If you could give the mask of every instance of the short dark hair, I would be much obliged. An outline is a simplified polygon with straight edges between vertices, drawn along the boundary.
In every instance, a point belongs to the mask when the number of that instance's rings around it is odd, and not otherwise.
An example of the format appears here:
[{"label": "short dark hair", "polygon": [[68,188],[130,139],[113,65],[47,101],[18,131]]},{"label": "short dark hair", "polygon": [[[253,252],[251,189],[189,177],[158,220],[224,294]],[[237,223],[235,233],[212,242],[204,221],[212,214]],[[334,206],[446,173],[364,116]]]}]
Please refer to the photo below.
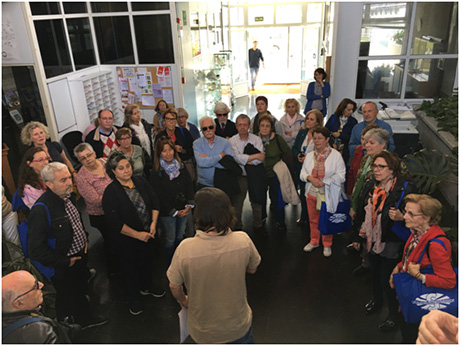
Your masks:
[{"label": "short dark hair", "polygon": [[126,127],[121,127],[123,128],[118,129],[116,133],[115,131],[115,136],[118,142],[119,139],[120,140],[122,136],[127,135],[132,138],[132,131],[131,129]]},{"label": "short dark hair", "polygon": [[398,175],[400,168],[401,161],[397,154],[384,150],[374,155],[372,159],[372,164],[374,164],[376,159],[379,158],[383,158],[387,164],[389,169],[393,171],[393,176],[394,176]]},{"label": "short dark hair", "polygon": [[323,76],[323,80],[327,78],[327,74],[323,68],[319,67],[320,68],[315,69],[314,73],[317,73],[315,72],[322,74]]},{"label": "short dark hair", "polygon": [[124,152],[115,150],[110,153],[107,159],[106,167],[106,172],[112,180],[116,180],[116,178],[113,172],[116,168],[117,167],[119,162],[124,159],[128,160],[131,165],[132,168],[134,164],[134,163],[131,157],[127,156]]},{"label": "short dark hair", "polygon": [[101,117],[101,113],[104,111],[109,111],[112,115],[112,117],[114,117],[113,112],[109,109],[104,108],[106,109],[101,109],[98,113],[98,118],[99,118]]},{"label": "short dark hair", "polygon": [[181,161],[177,151],[174,143],[170,138],[166,136],[163,136],[156,140],[154,154],[154,166],[156,171],[158,171],[160,167],[160,162],[161,152],[162,152],[165,145],[168,145],[173,149],[174,153],[174,158],[180,163]]},{"label": "short dark hair", "polygon": [[251,121],[248,115],[244,114],[239,114],[235,120],[235,123],[237,123],[239,119],[240,120],[246,119],[248,122],[249,125]]},{"label": "short dark hair", "polygon": [[223,235],[227,234],[229,228],[233,227],[236,221],[235,213],[229,198],[225,192],[217,188],[211,187],[205,187],[198,191],[195,196],[195,200],[194,221],[198,229],[206,232],[215,231]]},{"label": "short dark hair", "polygon": [[259,126],[260,128],[260,123],[265,120],[269,122],[271,126],[271,131],[273,131],[275,130],[274,126],[275,128],[273,117],[270,115],[266,114],[262,116],[260,116],[258,122],[259,122]]},{"label": "short dark hair", "polygon": [[319,133],[323,135],[326,139],[330,137],[330,130],[327,128],[323,126],[317,126],[312,129],[312,137],[315,133]]},{"label": "short dark hair", "polygon": [[166,108],[167,108],[169,107],[167,102],[164,100],[159,100],[155,108],[155,111],[158,112],[159,110],[159,105],[162,101],[163,102],[166,104]]},{"label": "short dark hair", "polygon": [[348,98],[343,98],[339,103],[336,108],[335,113],[338,116],[342,116],[343,113],[349,104],[352,104],[353,106],[353,112],[355,112],[357,108],[357,103],[354,101]]},{"label": "short dark hair", "polygon": [[258,96],[255,101],[256,105],[258,101],[263,101],[268,107],[268,99],[264,96]]}]

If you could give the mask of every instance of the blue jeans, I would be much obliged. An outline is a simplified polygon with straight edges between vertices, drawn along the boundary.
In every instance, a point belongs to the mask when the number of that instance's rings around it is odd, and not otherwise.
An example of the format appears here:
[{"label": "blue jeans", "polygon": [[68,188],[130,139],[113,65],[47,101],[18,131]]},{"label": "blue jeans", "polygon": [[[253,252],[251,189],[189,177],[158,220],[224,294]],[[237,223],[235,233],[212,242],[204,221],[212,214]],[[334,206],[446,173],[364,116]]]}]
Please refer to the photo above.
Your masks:
[{"label": "blue jeans", "polygon": [[250,328],[246,334],[242,337],[232,342],[227,343],[229,344],[254,344],[254,342],[252,332],[252,327],[250,327]]},{"label": "blue jeans", "polygon": [[250,67],[251,83],[252,88],[254,88],[256,80],[258,75],[259,67]]},{"label": "blue jeans", "polygon": [[162,228],[162,236],[165,248],[168,261],[171,262],[174,252],[176,248],[182,240],[184,236],[187,221],[187,217],[183,217],[161,216],[160,220]]}]

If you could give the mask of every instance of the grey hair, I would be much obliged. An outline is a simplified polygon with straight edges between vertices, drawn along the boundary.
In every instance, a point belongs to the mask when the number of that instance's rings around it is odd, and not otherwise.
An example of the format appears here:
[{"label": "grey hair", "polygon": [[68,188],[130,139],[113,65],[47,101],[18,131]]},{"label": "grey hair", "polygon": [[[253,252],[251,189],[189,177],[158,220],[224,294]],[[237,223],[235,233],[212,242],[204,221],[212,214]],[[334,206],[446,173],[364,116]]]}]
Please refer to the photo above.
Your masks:
[{"label": "grey hair", "polygon": [[43,182],[53,182],[55,179],[55,173],[64,169],[68,169],[68,167],[64,164],[60,162],[52,162],[45,165],[40,174],[42,178]]},{"label": "grey hair", "polygon": [[386,130],[379,128],[375,128],[377,129],[372,129],[367,132],[364,136],[365,141],[366,140],[370,138],[372,138],[376,140],[379,144],[385,144],[385,148],[387,147],[390,137],[390,133]]},{"label": "grey hair", "polygon": [[248,123],[250,124],[251,121],[248,115],[244,114],[239,114],[241,115],[238,115],[235,121],[235,123],[239,122],[237,121],[243,119],[247,119]]},{"label": "grey hair", "polygon": [[189,114],[187,110],[185,108],[179,107],[180,108],[176,108],[178,115],[184,115],[188,118],[187,119],[189,118]]},{"label": "grey hair", "polygon": [[378,111],[378,107],[376,103],[372,101],[368,101],[364,103],[363,106],[367,104],[373,104],[376,110]]},{"label": "grey hair", "polygon": [[228,105],[223,102],[220,101],[216,103],[213,111],[216,113],[220,110],[224,110],[225,112],[230,113],[231,111],[231,110],[228,106]]},{"label": "grey hair", "polygon": [[74,148],[73,152],[76,158],[77,157],[78,159],[78,155],[77,154],[85,150],[89,150],[90,152],[94,152],[94,150],[92,146],[88,143],[87,143],[84,142],[79,144]]},{"label": "grey hair", "polygon": [[202,123],[203,121],[208,119],[211,120],[213,125],[215,126],[216,124],[214,118],[207,116],[203,116],[205,117],[200,118],[199,122],[200,124],[200,128],[202,127]]},{"label": "grey hair", "polygon": [[128,160],[132,168],[134,166],[134,162],[132,158],[121,151],[112,151],[109,155],[107,159],[106,166],[106,171],[109,176],[112,180],[116,180],[115,174],[113,172],[116,168],[121,160],[125,159]]}]

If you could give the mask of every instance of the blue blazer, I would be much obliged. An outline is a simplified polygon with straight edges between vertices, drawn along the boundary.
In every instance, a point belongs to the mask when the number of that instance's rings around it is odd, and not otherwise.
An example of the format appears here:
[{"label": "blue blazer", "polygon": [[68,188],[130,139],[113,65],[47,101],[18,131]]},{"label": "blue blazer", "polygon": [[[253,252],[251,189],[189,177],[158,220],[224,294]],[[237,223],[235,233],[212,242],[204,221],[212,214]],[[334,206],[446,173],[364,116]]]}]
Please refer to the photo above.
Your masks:
[{"label": "blue blazer", "polygon": [[[307,103],[305,108],[304,113],[305,114],[312,109],[312,104],[314,100],[321,99],[321,95],[317,95],[314,93],[315,89],[315,83],[317,82],[311,82],[308,86],[306,97],[307,99]],[[325,98],[322,98],[323,108],[322,112],[325,117],[327,113],[326,99],[330,96],[331,91],[329,82],[324,82],[324,87],[322,87],[322,94]]]}]

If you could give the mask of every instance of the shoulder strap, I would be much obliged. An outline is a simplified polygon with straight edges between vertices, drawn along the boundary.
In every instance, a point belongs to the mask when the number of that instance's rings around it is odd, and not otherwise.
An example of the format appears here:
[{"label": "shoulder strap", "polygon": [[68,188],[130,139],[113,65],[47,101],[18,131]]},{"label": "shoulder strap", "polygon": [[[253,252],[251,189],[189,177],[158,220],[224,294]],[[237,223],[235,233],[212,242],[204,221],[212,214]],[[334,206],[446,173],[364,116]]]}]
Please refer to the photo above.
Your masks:
[{"label": "shoulder strap", "polygon": [[408,184],[407,180],[404,184],[404,188],[401,194],[400,198],[397,203],[396,205],[396,209],[398,209],[403,198],[404,198],[405,192]]},{"label": "shoulder strap", "polygon": [[447,251],[447,249],[443,241],[437,238],[440,236],[444,236],[443,235],[439,235],[434,238],[430,239],[425,246],[425,247],[422,252],[416,264],[419,264],[421,261],[425,252],[427,252],[427,256],[429,257],[428,253],[428,249],[431,243],[431,242],[435,242],[441,244],[446,251]]},{"label": "shoulder strap", "polygon": [[186,143],[188,143],[187,139],[184,132],[183,128],[179,126],[179,128],[181,131]]},{"label": "shoulder strap", "polygon": [[50,213],[48,208],[45,204],[41,202],[39,202],[35,203],[32,207],[32,208],[37,205],[40,205],[44,207],[47,213],[48,226],[52,225],[51,224],[51,220]]},{"label": "shoulder strap", "polygon": [[10,334],[17,329],[23,326],[33,323],[42,321],[40,318],[36,317],[26,317],[16,321],[10,325],[2,331],[2,340],[4,339]]}]

